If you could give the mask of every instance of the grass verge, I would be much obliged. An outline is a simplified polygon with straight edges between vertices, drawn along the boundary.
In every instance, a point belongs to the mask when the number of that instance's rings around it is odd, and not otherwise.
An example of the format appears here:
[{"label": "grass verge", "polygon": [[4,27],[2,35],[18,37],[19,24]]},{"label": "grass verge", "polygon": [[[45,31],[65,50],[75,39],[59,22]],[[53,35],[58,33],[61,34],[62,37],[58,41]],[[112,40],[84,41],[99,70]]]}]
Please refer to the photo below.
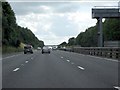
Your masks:
[{"label": "grass verge", "polygon": [[23,51],[23,48],[19,47],[18,48],[10,46],[2,46],[2,54],[12,53],[16,52],[20,52]]}]

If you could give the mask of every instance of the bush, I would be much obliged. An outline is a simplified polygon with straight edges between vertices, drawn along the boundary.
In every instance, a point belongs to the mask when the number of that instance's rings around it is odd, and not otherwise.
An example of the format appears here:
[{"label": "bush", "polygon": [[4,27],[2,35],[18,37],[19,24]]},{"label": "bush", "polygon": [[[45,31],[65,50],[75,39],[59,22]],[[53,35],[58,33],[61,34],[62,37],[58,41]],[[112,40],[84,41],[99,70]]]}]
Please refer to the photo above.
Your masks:
[{"label": "bush", "polygon": [[20,52],[24,50],[20,47],[14,48],[16,47],[8,46],[3,46],[2,48],[2,52],[3,54],[7,53]]}]

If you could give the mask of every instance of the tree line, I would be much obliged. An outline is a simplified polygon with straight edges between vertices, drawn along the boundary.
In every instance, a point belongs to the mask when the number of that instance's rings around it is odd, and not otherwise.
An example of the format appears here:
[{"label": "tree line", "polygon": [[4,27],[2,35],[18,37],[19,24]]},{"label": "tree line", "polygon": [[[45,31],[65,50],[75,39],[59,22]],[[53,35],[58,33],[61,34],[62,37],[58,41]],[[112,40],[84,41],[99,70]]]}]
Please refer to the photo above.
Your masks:
[{"label": "tree line", "polygon": [[39,47],[37,46],[42,47],[43,47],[44,43],[44,42],[38,39],[33,33],[30,29],[22,27],[18,25],[17,25],[14,11],[12,10],[10,4],[7,2],[2,2],[2,45],[4,46],[8,46],[19,47],[19,46],[21,42],[25,44],[30,44],[34,47]]},{"label": "tree line", "polygon": [[[98,39],[98,28],[97,23],[95,26],[91,27],[89,27],[89,28],[84,31],[86,32],[80,32],[77,37],[75,37],[69,38],[68,43],[64,42],[63,42],[58,46],[72,46],[76,45],[84,47],[97,47]],[[107,18],[103,23],[103,41],[120,41],[120,18]]]}]

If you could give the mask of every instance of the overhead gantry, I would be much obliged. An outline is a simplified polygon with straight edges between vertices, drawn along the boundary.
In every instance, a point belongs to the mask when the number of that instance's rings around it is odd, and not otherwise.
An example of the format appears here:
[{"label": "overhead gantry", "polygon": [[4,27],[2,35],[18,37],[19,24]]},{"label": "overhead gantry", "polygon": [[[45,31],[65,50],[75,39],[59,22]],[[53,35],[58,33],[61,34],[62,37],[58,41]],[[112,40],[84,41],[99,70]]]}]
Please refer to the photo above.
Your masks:
[{"label": "overhead gantry", "polygon": [[103,30],[102,23],[102,19],[105,18],[118,18],[120,21],[120,7],[115,7],[109,8],[111,7],[107,8],[109,7],[105,8],[107,7],[98,7],[100,8],[96,7],[94,8],[92,8],[92,18],[96,18],[97,19],[98,33],[98,47],[103,47],[103,33],[102,28]]}]

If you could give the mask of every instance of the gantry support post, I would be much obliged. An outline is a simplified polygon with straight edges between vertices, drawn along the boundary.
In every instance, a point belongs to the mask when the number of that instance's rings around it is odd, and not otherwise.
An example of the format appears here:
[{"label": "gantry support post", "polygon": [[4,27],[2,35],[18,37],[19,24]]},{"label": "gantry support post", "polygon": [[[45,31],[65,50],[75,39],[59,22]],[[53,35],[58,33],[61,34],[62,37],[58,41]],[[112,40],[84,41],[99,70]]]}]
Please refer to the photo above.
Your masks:
[{"label": "gantry support post", "polygon": [[100,17],[97,19],[98,23],[97,21],[98,26],[97,24],[98,28],[98,47],[103,47],[103,32],[102,28],[103,30],[102,25],[102,17]]},{"label": "gantry support post", "polygon": [[104,46],[103,43],[103,36],[102,23],[102,18],[118,18],[119,20],[120,16],[120,7],[116,8],[93,8],[92,11],[92,18],[96,18],[97,20],[98,34],[98,47],[103,47]]}]

